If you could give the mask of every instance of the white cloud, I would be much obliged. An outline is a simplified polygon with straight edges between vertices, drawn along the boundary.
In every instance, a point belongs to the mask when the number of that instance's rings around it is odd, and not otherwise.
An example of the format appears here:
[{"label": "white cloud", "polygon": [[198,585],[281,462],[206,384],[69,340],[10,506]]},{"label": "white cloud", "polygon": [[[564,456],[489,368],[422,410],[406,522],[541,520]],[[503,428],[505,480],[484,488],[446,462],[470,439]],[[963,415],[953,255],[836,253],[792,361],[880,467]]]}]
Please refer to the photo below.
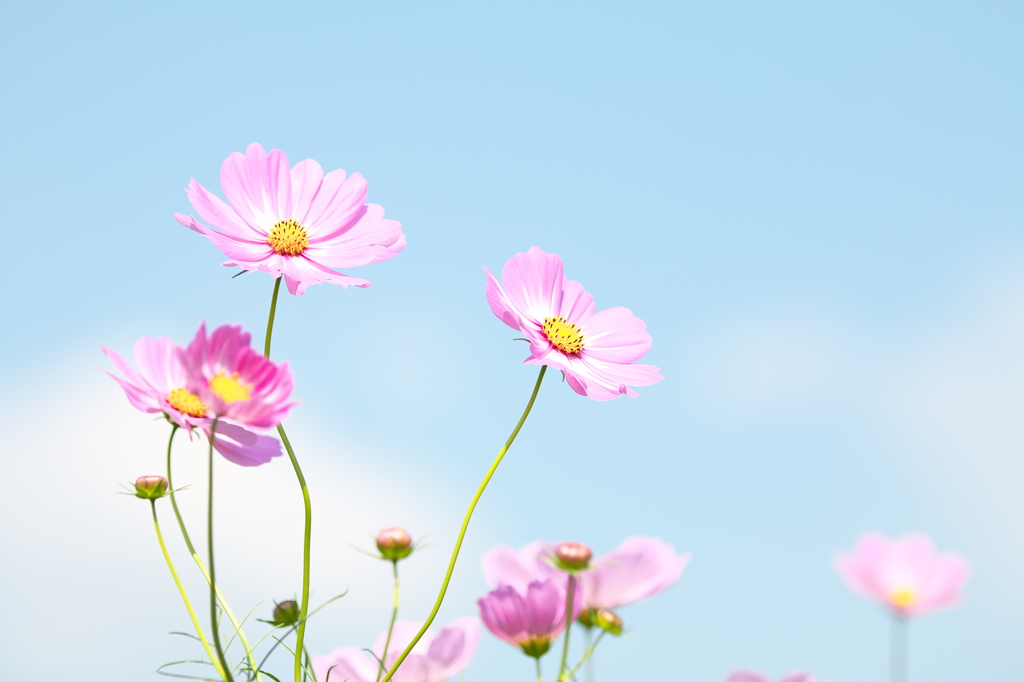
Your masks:
[{"label": "white cloud", "polygon": [[[44,659],[48,668],[78,671],[76,680],[117,678],[116,660],[130,677],[179,656],[197,656],[199,646],[163,636],[169,630],[188,630],[188,619],[160,556],[146,502],[114,493],[137,476],[163,472],[168,426],[132,409],[117,386],[99,371],[62,368],[34,378],[34,389],[0,406],[5,434],[4,494],[0,496],[0,512],[6,520],[0,531],[7,559],[0,570],[5,586],[5,638],[26,664]],[[403,475],[394,476],[396,453],[377,452],[297,417],[290,433],[312,491],[314,515],[313,570],[314,604],[349,589],[348,595],[318,616],[309,641],[314,652],[344,644],[367,645],[386,621],[391,601],[390,566],[357,553],[351,546],[373,549],[373,532],[400,523],[418,537],[428,533],[437,547],[407,560],[405,618],[413,618],[435,594],[466,502],[430,471],[403,464]],[[217,570],[233,608],[240,615],[262,600],[255,617],[269,617],[270,600],[294,597],[301,587],[302,498],[287,456],[250,470],[216,458]],[[175,485],[192,484],[179,498],[193,541],[205,556],[206,448],[180,434],[175,449]],[[182,544],[168,501],[158,503],[163,531],[204,625],[207,611],[204,585]],[[102,365],[102,356],[68,364],[78,368]],[[453,596],[458,603],[468,603],[467,587],[456,587]],[[12,678],[28,679],[32,674],[13,663]],[[475,519],[475,532],[487,534],[486,519]],[[264,631],[257,623],[250,634]],[[65,398],[55,407],[55,394]]]}]

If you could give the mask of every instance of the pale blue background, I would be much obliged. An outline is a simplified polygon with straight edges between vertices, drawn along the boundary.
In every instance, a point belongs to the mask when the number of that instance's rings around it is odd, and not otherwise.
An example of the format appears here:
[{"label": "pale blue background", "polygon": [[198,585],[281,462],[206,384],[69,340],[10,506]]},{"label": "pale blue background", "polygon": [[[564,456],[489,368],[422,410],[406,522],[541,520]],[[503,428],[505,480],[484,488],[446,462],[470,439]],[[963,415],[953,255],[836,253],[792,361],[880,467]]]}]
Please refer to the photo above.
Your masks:
[{"label": "pale blue background", "polygon": [[[139,335],[189,339],[200,319],[262,330],[271,286],[263,273],[232,280],[219,251],[170,217],[191,210],[182,189],[192,176],[217,193],[220,161],[252,141],[368,177],[371,199],[403,224],[410,245],[397,259],[350,272],[375,282],[366,291],[321,285],[281,303],[275,356],[292,360],[301,401],[290,428],[301,456],[304,432],[358,444],[363,461],[339,445],[333,479],[311,476],[315,504],[346,497],[347,468],[371,467],[416,493],[423,512],[391,520],[430,537],[421,585],[410,589],[403,616],[422,618],[463,505],[524,405],[535,371],[518,366],[527,351],[484,305],[482,271],[535,244],[558,253],[601,306],[625,305],[646,321],[655,342],[648,358],[668,379],[635,399],[596,404],[549,380],[533,416],[483,501],[442,620],[471,614],[484,585],[476,563],[487,546],[545,538],[586,540],[601,554],[630,534],[654,534],[695,556],[679,584],[657,599],[622,610],[632,636],[599,652],[598,679],[723,680],[734,667],[760,668],[776,676],[803,666],[825,682],[885,680],[887,625],[881,613],[847,592],[829,567],[830,557],[864,531],[927,532],[974,565],[963,608],[920,619],[910,632],[913,682],[1024,679],[1023,589],[1024,321],[1022,5],[1011,2],[518,2],[413,3],[16,3],[2,21],[5,284],[2,345],[6,427],[19,434],[5,454],[0,677],[11,680],[139,680],[170,658],[198,652],[163,633],[189,626],[153,544],[143,507],[108,494],[118,482],[158,469],[164,432],[133,411],[97,368],[107,366],[100,344],[128,353]],[[369,644],[386,623],[387,567],[373,565],[376,610],[354,611],[340,601],[310,626],[311,650]],[[298,590],[296,556],[274,557],[278,534],[254,528],[260,548],[242,561],[225,545],[222,578],[259,583],[265,562],[287,565],[289,581],[239,592],[236,609]],[[530,680],[530,661],[486,634],[466,680]],[[360,584],[338,576],[366,559],[337,542],[345,562],[314,567],[318,598]],[[61,439],[139,450],[140,466],[104,467]],[[280,496],[258,504],[297,517],[298,495],[286,462],[265,468],[280,481]],[[364,540],[386,520],[350,512],[347,532]],[[155,430],[144,447],[105,419]],[[105,527],[89,509],[100,499],[124,516]],[[137,572],[111,557],[134,554],[146,562]],[[333,528],[319,524],[317,542],[329,547]],[[435,504],[439,527],[425,526]],[[393,490],[376,488],[385,507]]]}]

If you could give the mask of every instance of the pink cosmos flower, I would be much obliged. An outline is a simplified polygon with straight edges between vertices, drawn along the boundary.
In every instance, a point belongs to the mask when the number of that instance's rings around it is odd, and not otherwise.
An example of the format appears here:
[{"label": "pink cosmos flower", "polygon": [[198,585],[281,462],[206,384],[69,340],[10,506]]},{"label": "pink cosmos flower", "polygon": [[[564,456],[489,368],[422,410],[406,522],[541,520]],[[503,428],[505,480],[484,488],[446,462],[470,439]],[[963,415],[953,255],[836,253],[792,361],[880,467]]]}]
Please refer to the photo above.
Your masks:
[{"label": "pink cosmos flower", "polygon": [[[726,682],[772,682],[769,677],[759,672],[746,671],[740,670],[732,673]],[[779,682],[815,682],[815,678],[811,675],[807,673],[798,671],[790,673],[781,678]]]},{"label": "pink cosmos flower", "polygon": [[493,587],[510,586],[522,593],[531,582],[552,579],[564,581],[566,574],[544,559],[550,556],[551,543],[536,540],[518,550],[508,545],[500,545],[489,550],[483,556],[481,562],[486,582]]},{"label": "pink cosmos flower", "polygon": [[[612,552],[591,560],[590,568],[579,573],[585,608],[594,610],[611,609],[645,599],[664,590],[677,581],[690,559],[690,554],[676,554],[671,546],[659,539],[645,536],[634,536],[626,539]],[[548,562],[551,554],[550,543],[534,542],[517,551],[509,546],[499,546],[486,553],[482,561],[486,579],[491,585],[511,585],[519,589],[527,582],[549,578],[562,573]]]},{"label": "pink cosmos flower", "polygon": [[221,325],[207,337],[204,321],[191,343],[181,356],[188,376],[187,388],[205,404],[213,416],[240,423],[255,429],[272,428],[282,421],[295,402],[287,402],[293,389],[293,378],[287,362],[276,365],[250,346],[250,335],[239,326]]},{"label": "pink cosmos flower", "polygon": [[504,265],[501,284],[486,267],[486,296],[492,312],[507,325],[523,333],[530,343],[530,356],[523,364],[547,365],[562,371],[570,387],[579,394],[598,400],[612,400],[622,395],[639,396],[627,386],[647,386],[662,380],[658,368],[651,365],[634,364],[651,348],[651,337],[645,332],[645,324],[626,308],[616,307],[597,312],[593,299],[580,283],[563,277],[563,261],[555,254],[547,254],[534,245],[527,253],[518,253]]},{"label": "pink cosmos flower", "polygon": [[[476,651],[480,632],[480,621],[474,618],[462,618],[445,627],[438,633],[428,630],[410,653],[392,679],[396,682],[442,682],[455,676],[469,665]],[[377,660],[367,654],[365,650],[353,647],[339,647],[326,656],[314,656],[313,661],[314,674],[319,682],[376,682],[380,668]],[[387,633],[381,633],[372,648],[372,653],[390,667],[419,630],[422,624],[398,620],[395,625],[386,657],[383,652]]]},{"label": "pink cosmos flower", "polygon": [[[160,338],[143,337],[136,342],[134,354],[138,372],[116,352],[106,347],[102,348],[122,377],[107,372],[121,387],[132,405],[143,412],[163,414],[191,435],[194,427],[209,436],[211,419],[206,405],[194,393],[187,389],[188,377],[181,359],[182,349],[166,337]],[[229,422],[220,422],[213,445],[229,461],[245,466],[254,466],[268,462],[272,458],[281,454],[281,446],[276,438],[255,434],[239,425]]]},{"label": "pink cosmos flower", "polygon": [[932,539],[922,534],[913,534],[893,539],[878,533],[869,533],[860,537],[852,554],[840,553],[834,558],[833,565],[849,588],[864,597],[882,604],[899,616],[910,616],[959,603],[963,586],[969,574],[969,563],[962,557],[953,553],[937,554]]},{"label": "pink cosmos flower", "polygon": [[[560,578],[532,581],[522,591],[504,584],[478,600],[482,620],[488,629],[499,638],[522,649],[527,655],[538,658],[549,650],[552,642],[565,629],[566,601],[568,580],[564,574]],[[578,618],[581,608],[581,595],[578,583],[574,588],[572,619]]]},{"label": "pink cosmos flower", "polygon": [[365,204],[367,184],[359,172],[349,177],[340,168],[324,175],[321,165],[310,158],[290,167],[285,153],[275,149],[267,153],[258,143],[252,143],[243,155],[235,151],[222,163],[221,184],[229,206],[192,179],[186,191],[195,211],[215,229],[207,227],[190,216],[174,214],[179,223],[205,236],[230,259],[222,265],[267,272],[275,278],[284,276],[289,292],[300,296],[311,283],[327,282],[343,286],[368,287],[370,282],[340,273],[327,266],[350,268],[389,259],[405,248],[405,239],[399,222],[382,218],[385,210],[377,204]]},{"label": "pink cosmos flower", "polygon": [[671,546],[656,537],[634,536],[624,540],[615,550],[592,561],[592,568],[581,575],[586,607],[594,610],[611,609],[648,598],[666,589],[678,580],[691,558],[690,554],[676,554]]}]

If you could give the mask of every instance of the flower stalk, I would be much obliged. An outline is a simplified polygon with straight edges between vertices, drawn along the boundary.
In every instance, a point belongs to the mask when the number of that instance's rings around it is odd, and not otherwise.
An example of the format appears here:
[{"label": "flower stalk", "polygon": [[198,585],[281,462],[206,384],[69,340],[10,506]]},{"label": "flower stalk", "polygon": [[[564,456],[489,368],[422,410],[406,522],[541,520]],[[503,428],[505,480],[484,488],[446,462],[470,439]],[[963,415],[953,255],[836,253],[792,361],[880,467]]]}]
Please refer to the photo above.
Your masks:
[{"label": "flower stalk", "polygon": [[907,641],[908,617],[893,612],[892,621],[890,647],[890,682],[908,682]]},{"label": "flower stalk", "polygon": [[[296,635],[294,670],[294,682],[302,682],[302,657],[309,600],[311,541],[311,502],[307,484],[299,463],[282,424],[279,423],[276,428],[291,462],[302,493],[304,508],[303,564],[302,590],[300,600],[300,613]],[[270,355],[273,329],[276,313],[276,308],[282,277],[278,277],[275,281],[265,337],[264,355],[269,361]]]},{"label": "flower stalk", "polygon": [[392,614],[387,632],[383,651],[376,679],[379,682],[381,677],[386,670],[386,661],[399,607],[399,600],[400,594],[399,590],[398,563],[397,558],[391,561],[393,568],[393,589],[394,593]]},{"label": "flower stalk", "polygon": [[530,413],[537,397],[547,366],[542,365],[530,398],[522,415],[506,442],[497,455],[472,499],[464,518],[436,601],[426,620],[420,629],[403,651],[385,676],[380,682],[387,682],[392,679],[396,671],[425,633],[437,614],[445,596],[473,513],[479,500],[508,450],[514,441]]},{"label": "flower stalk", "polygon": [[569,572],[566,601],[565,623],[563,648],[561,660],[559,667],[558,680],[561,682],[571,679],[571,675],[566,675],[565,672],[567,664],[571,626],[573,622],[573,605],[576,580],[574,573]]},{"label": "flower stalk", "polygon": [[232,682],[233,680],[219,636],[217,605],[217,596],[214,555],[213,514],[213,494],[214,484],[213,473],[214,445],[218,422],[215,418],[211,425],[209,437],[208,462],[208,496],[207,535],[210,593],[210,611],[213,641],[222,674],[226,682]]},{"label": "flower stalk", "polygon": [[255,672],[256,680],[260,682],[263,678],[256,665],[252,648],[240,623],[216,584],[211,580],[210,575],[202,559],[192,543],[177,504],[173,485],[171,459],[173,439],[178,429],[178,424],[172,424],[172,430],[168,441],[167,452],[167,476],[171,504],[183,538],[188,550],[207,583],[215,590],[216,596],[224,613],[228,618],[239,638],[250,666]]},{"label": "flower stalk", "polygon": [[589,681],[592,677],[592,656],[597,646],[607,632],[602,630],[597,637],[597,638],[590,642],[589,630],[587,630],[587,645],[583,655],[580,660],[564,677],[570,680],[574,679],[581,667],[586,663],[588,667],[588,672],[587,677]]},{"label": "flower stalk", "polygon": [[161,551],[177,588],[183,600],[199,639],[217,671],[225,681],[230,679],[222,665],[215,656],[205,635],[185,590],[175,569],[163,539],[156,510],[156,499],[150,500],[154,527]]}]

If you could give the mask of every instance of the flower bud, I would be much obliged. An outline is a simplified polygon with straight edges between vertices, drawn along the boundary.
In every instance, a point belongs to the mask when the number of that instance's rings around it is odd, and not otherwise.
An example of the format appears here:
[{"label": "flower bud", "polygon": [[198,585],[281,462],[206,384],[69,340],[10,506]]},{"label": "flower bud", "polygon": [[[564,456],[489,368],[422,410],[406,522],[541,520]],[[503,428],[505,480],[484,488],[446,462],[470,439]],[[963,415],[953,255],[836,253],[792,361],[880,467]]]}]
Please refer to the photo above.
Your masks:
[{"label": "flower bud", "polygon": [[166,495],[168,490],[168,482],[165,477],[157,475],[139,477],[135,482],[135,495],[140,498],[144,499],[153,500],[158,499]]},{"label": "flower bud", "polygon": [[577,622],[584,626],[588,630],[595,625],[597,612],[596,609],[590,608],[586,608],[582,610],[577,618]]},{"label": "flower bud", "polygon": [[403,527],[394,527],[382,530],[377,534],[376,541],[377,547],[383,558],[393,561],[397,561],[407,557],[412,553],[413,549],[411,536]]},{"label": "flower bud", "polygon": [[582,570],[587,568],[592,555],[590,548],[584,544],[576,542],[563,542],[556,546],[554,552],[556,565],[563,570],[574,571]]},{"label": "flower bud", "polygon": [[621,634],[623,630],[623,621],[618,615],[608,609],[603,609],[597,612],[594,622],[604,631],[616,636]]},{"label": "flower bud", "polygon": [[300,606],[293,600],[287,600],[279,603],[275,603],[275,607],[273,611],[271,624],[285,627],[293,625],[298,622],[300,615]]}]

